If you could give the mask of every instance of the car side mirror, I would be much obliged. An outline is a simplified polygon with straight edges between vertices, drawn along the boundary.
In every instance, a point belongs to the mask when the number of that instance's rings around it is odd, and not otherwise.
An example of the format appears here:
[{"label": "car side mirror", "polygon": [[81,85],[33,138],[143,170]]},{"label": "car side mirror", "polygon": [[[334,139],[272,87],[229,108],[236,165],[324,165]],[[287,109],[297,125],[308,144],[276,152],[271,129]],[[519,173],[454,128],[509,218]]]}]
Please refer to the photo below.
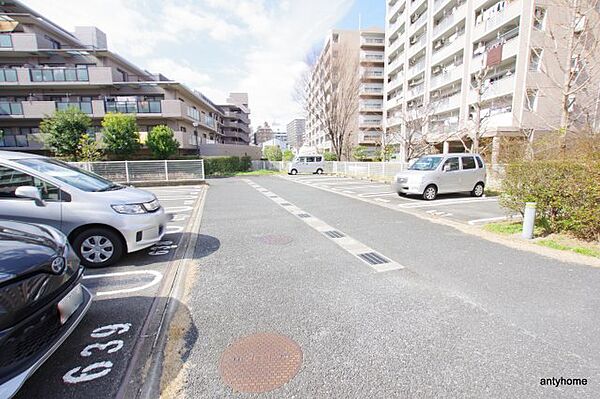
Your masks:
[{"label": "car side mirror", "polygon": [[36,187],[32,186],[21,186],[16,189],[15,194],[17,197],[29,199],[34,200],[37,206],[45,206],[45,203],[42,198],[40,192]]}]

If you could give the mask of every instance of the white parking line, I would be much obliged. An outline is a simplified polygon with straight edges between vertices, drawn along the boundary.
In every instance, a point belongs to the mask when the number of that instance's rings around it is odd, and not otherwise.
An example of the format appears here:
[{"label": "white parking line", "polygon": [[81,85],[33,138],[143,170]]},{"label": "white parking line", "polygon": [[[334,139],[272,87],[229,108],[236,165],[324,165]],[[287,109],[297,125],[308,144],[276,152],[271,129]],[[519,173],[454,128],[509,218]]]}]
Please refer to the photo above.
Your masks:
[{"label": "white parking line", "polygon": [[496,202],[499,200],[495,198],[479,198],[475,199],[471,198],[465,198],[463,199],[458,199],[436,200],[425,203],[420,202],[412,204],[401,204],[398,206],[405,208],[421,208],[436,207],[448,205],[458,205],[467,203],[486,202]]},{"label": "white parking line", "polygon": [[[249,184],[270,199],[317,231],[321,233],[346,251],[370,267],[378,273],[396,270],[404,269],[404,266],[380,254],[373,249],[350,237],[346,234],[295,206],[290,204],[289,202],[265,189],[261,189],[259,185],[255,184],[249,179],[243,179]],[[285,206],[281,204],[287,203],[291,205]]]},{"label": "white parking line", "polygon": [[87,280],[94,279],[112,277],[121,277],[133,275],[150,275],[154,277],[152,281],[137,287],[111,291],[102,291],[96,292],[96,296],[106,296],[120,294],[131,293],[141,291],[151,287],[159,283],[163,276],[160,272],[151,270],[143,270],[141,271],[134,271],[124,272],[110,273],[87,275],[83,277],[83,280]]},{"label": "white parking line", "polygon": [[376,192],[359,194],[359,197],[364,198],[372,197],[387,196],[397,196],[397,193],[390,193],[389,190],[388,191],[382,192]]}]

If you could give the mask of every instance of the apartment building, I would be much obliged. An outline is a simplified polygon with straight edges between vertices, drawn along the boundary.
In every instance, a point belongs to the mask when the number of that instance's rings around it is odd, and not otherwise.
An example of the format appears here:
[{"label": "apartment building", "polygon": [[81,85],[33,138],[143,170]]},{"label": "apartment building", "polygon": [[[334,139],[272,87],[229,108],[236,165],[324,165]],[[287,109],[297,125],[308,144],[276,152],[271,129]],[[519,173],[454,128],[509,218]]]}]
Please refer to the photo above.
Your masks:
[{"label": "apartment building", "polygon": [[248,93],[230,93],[225,105],[218,106],[222,110],[223,120],[222,126],[223,142],[227,144],[249,145],[251,132],[250,123],[250,113],[248,97]]},{"label": "apartment building", "polygon": [[287,142],[290,147],[298,151],[302,146],[304,141],[304,137],[306,129],[306,119],[295,119],[289,123],[286,128],[287,138]]},{"label": "apartment building", "polygon": [[8,150],[31,151],[44,151],[39,129],[40,121],[57,110],[76,107],[91,117],[93,125],[90,133],[100,139],[101,121],[106,113],[113,112],[136,114],[142,142],[150,129],[157,125],[166,125],[173,129],[183,151],[192,153],[198,150],[200,144],[230,142],[237,134],[226,128],[226,137],[221,127],[224,116],[219,108],[205,96],[159,74],[152,74],[140,68],[108,49],[106,35],[96,27],[78,27],[72,34],[16,0],[0,1],[0,131],[0,148]]},{"label": "apartment building", "polygon": [[[523,132],[529,129],[548,131],[552,125],[557,126],[560,115],[560,91],[548,76],[555,75],[561,68],[550,60],[553,43],[548,42],[547,30],[566,22],[563,9],[546,0],[388,0],[386,20],[385,87],[386,98],[385,109],[386,118],[385,127],[389,136],[406,135],[409,129],[421,128],[406,121],[424,121],[421,133],[441,151],[464,151],[463,141],[469,146],[467,134],[474,125],[474,105],[480,105],[483,136],[492,140],[492,158],[497,159],[500,151],[501,137],[523,137]],[[559,47],[567,44],[558,42]]]},{"label": "apartment building", "polygon": [[253,137],[253,143],[259,146],[268,141],[274,139],[274,132],[270,125],[266,121],[263,125],[259,126],[256,130]]},{"label": "apartment building", "polygon": [[332,80],[334,65],[339,64],[339,56],[344,58],[343,64],[350,68],[354,68],[354,60],[358,66],[359,86],[356,95],[357,111],[349,127],[350,133],[347,143],[348,149],[361,145],[367,148],[367,153],[375,155],[381,140],[383,126],[384,70],[384,59],[385,33],[377,29],[351,31],[347,30],[334,30],[327,36],[324,46],[316,63],[311,77],[309,98],[309,109],[306,121],[306,130],[304,141],[305,146],[316,148],[320,151],[333,151],[332,144],[324,129],[316,111],[310,104],[317,102],[322,98],[327,96],[337,83]]}]

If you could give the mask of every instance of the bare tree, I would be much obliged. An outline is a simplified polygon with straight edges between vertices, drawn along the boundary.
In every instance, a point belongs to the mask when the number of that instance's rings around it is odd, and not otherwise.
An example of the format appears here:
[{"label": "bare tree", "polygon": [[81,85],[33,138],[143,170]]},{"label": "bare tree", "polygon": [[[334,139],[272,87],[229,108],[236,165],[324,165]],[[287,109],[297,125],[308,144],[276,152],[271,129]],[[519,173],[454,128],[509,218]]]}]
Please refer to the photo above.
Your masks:
[{"label": "bare tree", "polygon": [[350,156],[351,146],[350,136],[355,129],[358,118],[358,98],[361,85],[359,60],[357,56],[347,48],[340,44],[336,45],[319,55],[315,54],[309,55],[306,61],[308,69],[297,85],[296,98],[300,101],[308,115],[309,120],[313,120],[330,141],[337,159],[341,160]]},{"label": "bare tree", "polygon": [[402,148],[405,162],[430,152],[434,144],[428,140],[424,132],[428,126],[434,113],[434,109],[431,103],[427,102],[410,108],[406,108],[395,115],[399,118],[403,129],[395,131],[387,129],[386,134],[386,143],[392,143],[397,144]]},{"label": "bare tree", "polygon": [[[559,10],[561,18],[559,23],[553,24],[544,31],[549,39],[551,45],[548,49],[553,58],[551,64],[543,63],[541,71],[560,92],[560,125],[552,128],[560,132],[560,142],[561,152],[566,151],[568,134],[581,127],[581,121],[588,121],[593,127],[597,115],[600,93],[600,64],[597,59],[600,54],[600,16],[598,11],[600,4],[600,0],[552,0],[547,9]],[[544,25],[546,15],[537,15],[536,24]],[[558,68],[558,73],[553,72],[553,68]]]}]

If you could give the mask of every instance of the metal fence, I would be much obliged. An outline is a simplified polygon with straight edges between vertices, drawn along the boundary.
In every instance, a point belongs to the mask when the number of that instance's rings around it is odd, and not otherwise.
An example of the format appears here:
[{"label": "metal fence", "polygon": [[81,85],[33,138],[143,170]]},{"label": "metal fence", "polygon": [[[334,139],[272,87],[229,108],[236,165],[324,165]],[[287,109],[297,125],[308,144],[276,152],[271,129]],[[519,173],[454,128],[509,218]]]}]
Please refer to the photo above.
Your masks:
[{"label": "metal fence", "polygon": [[[325,162],[325,166],[324,173],[329,174],[378,180],[391,181],[396,174],[407,169],[407,164],[394,162],[342,162],[333,161],[329,162]],[[253,161],[252,164],[254,170],[262,170],[287,171],[289,162]]]},{"label": "metal fence", "polygon": [[163,161],[120,161],[98,162],[84,162],[72,163],[73,165],[101,176],[109,180],[120,183],[140,183],[161,182],[194,181],[204,181],[205,177],[203,160],[175,160],[171,161],[165,160]]},{"label": "metal fence", "polygon": [[[325,168],[324,173],[350,177],[365,178],[373,180],[378,180],[387,182],[391,182],[397,173],[407,170],[409,164],[394,162],[325,162]],[[495,189],[499,189],[505,174],[505,165],[487,165],[487,187]],[[253,170],[262,170],[286,171],[290,162],[252,161]]]}]

